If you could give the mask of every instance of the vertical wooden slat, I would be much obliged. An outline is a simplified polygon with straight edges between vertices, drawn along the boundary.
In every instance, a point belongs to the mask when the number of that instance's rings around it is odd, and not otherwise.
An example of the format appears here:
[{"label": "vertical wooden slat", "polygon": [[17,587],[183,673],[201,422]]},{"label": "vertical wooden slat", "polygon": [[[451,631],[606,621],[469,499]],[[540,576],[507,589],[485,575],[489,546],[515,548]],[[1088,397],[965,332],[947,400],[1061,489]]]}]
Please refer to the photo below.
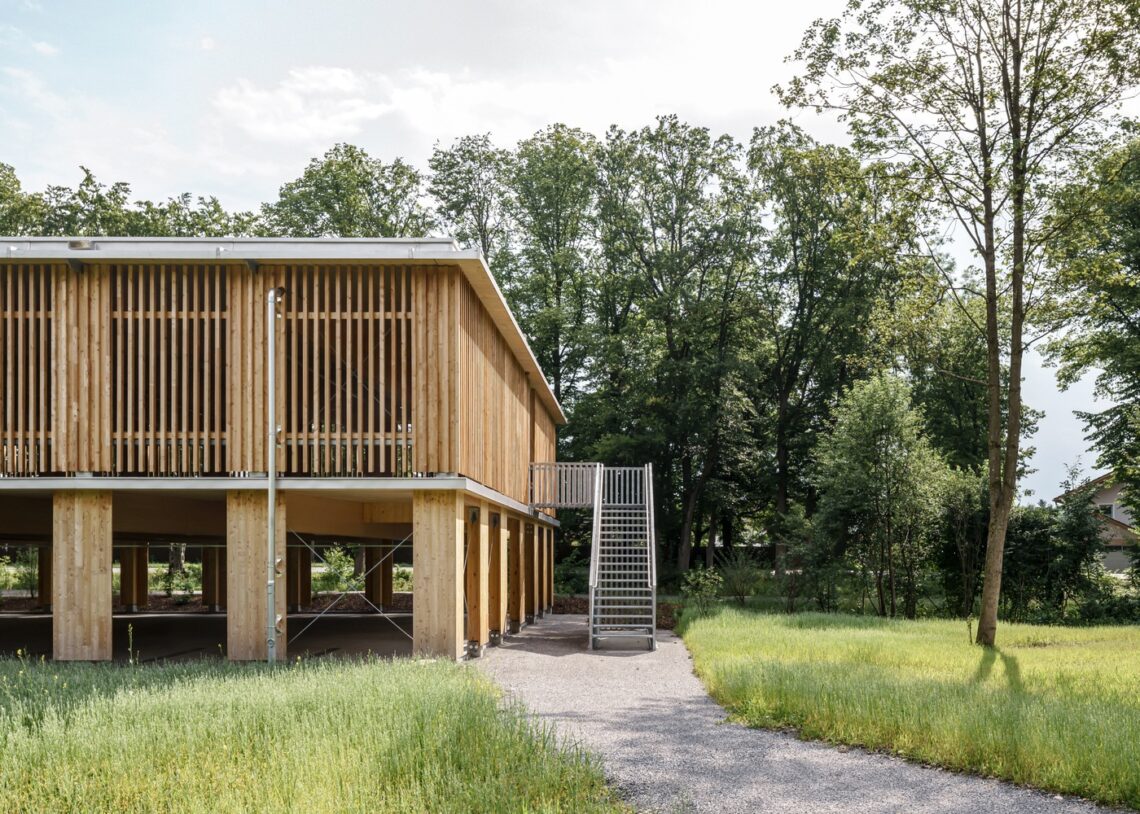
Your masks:
[{"label": "vertical wooden slat", "polygon": [[333,456],[333,466],[337,475],[343,474],[341,449],[343,418],[343,379],[342,310],[341,302],[342,290],[341,280],[343,268],[337,267],[332,270],[334,277],[334,303],[330,318],[335,320],[334,334],[335,338],[334,364],[335,368],[334,385],[334,424],[333,441],[335,445]]}]

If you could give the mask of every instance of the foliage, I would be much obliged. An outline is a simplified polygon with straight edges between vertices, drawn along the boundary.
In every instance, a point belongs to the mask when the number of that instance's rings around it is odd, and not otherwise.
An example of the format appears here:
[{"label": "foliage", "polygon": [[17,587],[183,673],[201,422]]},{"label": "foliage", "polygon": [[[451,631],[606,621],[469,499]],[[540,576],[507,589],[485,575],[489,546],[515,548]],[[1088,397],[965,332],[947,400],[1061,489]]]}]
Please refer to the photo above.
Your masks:
[{"label": "foliage", "polygon": [[[1077,488],[1056,508],[1041,506],[1017,508],[1012,516],[1007,541],[1003,601],[1008,617],[1015,621],[1062,622],[1073,601],[1090,594],[1096,601],[1103,590],[1099,578],[1101,572],[1098,557],[1102,547],[1101,530],[1102,518],[1092,501],[1089,488]],[[1069,486],[1074,486],[1075,477],[1071,476]]]},{"label": "foliage", "polygon": [[[479,248],[492,270],[497,272],[503,264],[509,265],[510,239],[513,230],[508,211],[508,180],[514,158],[509,152],[493,145],[489,134],[461,137],[449,149],[436,146],[428,163],[431,175],[428,189],[437,203],[437,214],[452,235],[461,243]],[[500,286],[506,282],[499,276]]]},{"label": "foliage", "polygon": [[576,547],[571,550],[570,554],[554,564],[554,589],[556,594],[563,596],[579,595],[588,593],[589,587],[589,568],[590,564],[589,555],[580,547]]},{"label": "foliage", "polygon": [[410,592],[413,590],[413,571],[410,567],[395,566],[393,570],[393,591]]},{"label": "foliage", "polygon": [[321,157],[312,160],[299,178],[282,185],[277,202],[263,205],[261,212],[263,224],[260,228],[265,234],[292,237],[416,237],[426,235],[433,225],[432,217],[423,200],[423,176],[399,157],[388,165],[369,156],[364,150],[349,144],[337,144]]},{"label": "foliage", "polygon": [[681,592],[685,600],[687,608],[697,615],[706,615],[711,611],[721,593],[723,586],[723,580],[720,574],[714,569],[698,567],[686,572],[682,579]]},{"label": "foliage", "polygon": [[1066,628],[1007,625],[1001,649],[974,647],[961,621],[910,621],[822,614],[762,615],[729,609],[716,616],[692,620],[683,634],[697,672],[714,698],[736,719],[753,726],[795,728],[802,737],[858,745],[949,768],[976,772],[1035,787],[1130,807],[1140,806],[1140,761],[1136,761],[1136,744],[1140,743],[1140,629],[1133,627]]},{"label": "foliage", "polygon": [[26,591],[28,597],[35,597],[38,589],[38,574],[39,568],[38,549],[30,546],[26,546],[18,548],[12,559],[13,566],[12,581],[12,587],[21,591]]},{"label": "foliage", "polygon": [[722,588],[725,594],[733,598],[742,606],[757,587],[763,572],[753,555],[743,547],[734,547],[720,558],[716,570],[722,579]]},{"label": "foliage", "polygon": [[1053,217],[1057,221],[1075,223],[1052,247],[1052,260],[1059,270],[1063,300],[1056,317],[1069,328],[1050,347],[1052,357],[1060,363],[1059,379],[1066,387],[1088,371],[1096,370],[1096,394],[1113,405],[1099,412],[1082,413],[1090,439],[1100,454],[1099,464],[1112,470],[1117,481],[1125,487],[1124,499],[1140,517],[1140,304],[1140,139],[1134,136],[1125,146],[1098,159],[1085,179],[1060,192]]},{"label": "foliage", "polygon": [[920,584],[927,566],[945,475],[945,466],[922,433],[922,418],[910,405],[910,389],[901,379],[881,374],[855,385],[838,407],[835,428],[820,446],[818,484],[821,495],[816,531],[833,540],[837,551],[843,551],[871,588],[879,615],[897,615],[896,595],[902,589],[902,613],[911,619],[916,616]]},{"label": "foliage", "polygon": [[0,809],[7,811],[187,811],[419,812],[542,811],[593,812],[625,810],[606,788],[600,767],[586,754],[558,743],[553,734],[513,707],[503,708],[498,692],[478,672],[441,661],[309,660],[275,668],[201,661],[133,669],[120,666],[0,660],[0,733],[7,757],[0,771]]},{"label": "foliage", "polygon": [[345,547],[337,545],[324,550],[323,554],[324,564],[320,571],[315,570],[313,576],[313,588],[319,592],[340,592],[362,590],[362,578],[355,574],[355,559],[351,551]]},{"label": "foliage", "polygon": [[[987,552],[978,638],[982,644],[994,645],[1006,529],[1016,493],[1021,441],[1023,353],[1034,339],[1025,332],[1049,290],[1042,262],[1048,245],[1073,225],[1069,220],[1044,224],[1048,189],[1072,177],[1080,158],[1101,146],[1112,111],[1140,79],[1140,63],[1131,57],[1140,47],[1134,0],[1029,0],[1015,4],[1002,0],[893,0],[852,0],[842,18],[814,22],[793,57],[804,64],[796,77],[778,92],[785,104],[835,111],[845,120],[858,149],[903,164],[929,184],[935,200],[969,243],[984,275],[989,506]],[[948,291],[969,286],[946,275]]]}]

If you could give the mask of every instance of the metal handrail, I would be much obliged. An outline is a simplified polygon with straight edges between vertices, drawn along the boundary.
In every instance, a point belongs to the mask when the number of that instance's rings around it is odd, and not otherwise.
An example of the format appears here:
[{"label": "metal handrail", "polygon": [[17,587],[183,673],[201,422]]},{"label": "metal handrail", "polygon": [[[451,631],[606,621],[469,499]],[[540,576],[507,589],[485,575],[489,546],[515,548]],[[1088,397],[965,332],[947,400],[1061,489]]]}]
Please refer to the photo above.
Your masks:
[{"label": "metal handrail", "polygon": [[553,463],[537,462],[530,465],[530,504],[536,508],[589,508],[593,501],[598,470],[598,466],[593,463]]},{"label": "metal handrail", "polygon": [[602,463],[590,464],[595,468],[593,507],[591,547],[591,559],[589,579],[589,585],[592,589],[597,587],[601,540],[602,510],[603,491],[604,487],[603,467]]},{"label": "metal handrail", "polygon": [[[656,562],[656,543],[653,493],[652,464],[646,464],[644,468],[647,523],[647,539],[649,569],[648,584],[650,588],[655,588],[657,583]],[[654,596],[654,605],[657,603]]]}]

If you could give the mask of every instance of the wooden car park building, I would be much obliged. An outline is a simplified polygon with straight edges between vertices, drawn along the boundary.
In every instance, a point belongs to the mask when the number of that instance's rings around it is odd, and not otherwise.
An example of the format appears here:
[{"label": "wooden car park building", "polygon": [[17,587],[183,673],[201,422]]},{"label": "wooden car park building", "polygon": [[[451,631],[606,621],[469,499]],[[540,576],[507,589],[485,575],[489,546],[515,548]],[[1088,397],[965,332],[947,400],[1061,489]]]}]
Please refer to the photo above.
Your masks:
[{"label": "wooden car park building", "polygon": [[[51,596],[53,652],[56,659],[105,660],[112,656],[111,623],[113,606],[146,603],[146,541],[181,535],[218,541],[203,552],[203,600],[226,610],[228,658],[246,660],[285,656],[287,605],[300,604],[309,589],[311,558],[291,537],[352,539],[367,550],[368,589],[381,605],[391,594],[392,550],[402,540],[413,548],[413,651],[455,658],[532,619],[551,605],[554,512],[530,507],[530,463],[555,461],[555,428],[566,419],[481,256],[445,240],[0,238],[0,536],[40,546],[41,581]],[[112,562],[120,561],[120,589],[113,590]]]}]

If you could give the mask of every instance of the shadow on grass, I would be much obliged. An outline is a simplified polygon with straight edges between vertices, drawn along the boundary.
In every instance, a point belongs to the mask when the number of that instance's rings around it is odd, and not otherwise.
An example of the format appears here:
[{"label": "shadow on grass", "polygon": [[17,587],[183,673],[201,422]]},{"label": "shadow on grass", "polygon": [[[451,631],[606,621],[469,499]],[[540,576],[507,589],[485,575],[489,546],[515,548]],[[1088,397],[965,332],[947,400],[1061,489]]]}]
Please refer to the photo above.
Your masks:
[{"label": "shadow on grass", "polygon": [[995,664],[1000,658],[1009,689],[1017,693],[1023,693],[1025,689],[1022,679],[1019,665],[1016,657],[1001,652],[999,648],[993,647],[987,647],[983,649],[983,653],[971,682],[975,684],[980,684],[986,681],[992,673]]}]

